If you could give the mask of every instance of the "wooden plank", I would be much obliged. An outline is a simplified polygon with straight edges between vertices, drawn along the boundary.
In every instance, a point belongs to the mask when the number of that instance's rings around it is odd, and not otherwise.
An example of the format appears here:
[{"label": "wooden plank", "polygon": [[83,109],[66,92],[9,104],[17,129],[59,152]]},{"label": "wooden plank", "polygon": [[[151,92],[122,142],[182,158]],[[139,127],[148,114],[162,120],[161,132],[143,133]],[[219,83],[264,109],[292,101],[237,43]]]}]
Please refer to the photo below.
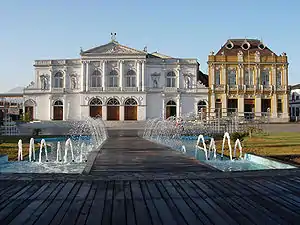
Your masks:
[{"label": "wooden plank", "polygon": [[205,202],[209,204],[217,213],[221,217],[226,221],[226,224],[231,224],[229,225],[235,224],[239,224],[230,216],[229,216],[227,212],[220,207],[221,206],[214,201],[214,200],[217,196],[218,198],[218,194],[216,193],[206,185],[202,182],[198,180],[193,180],[192,182],[195,186],[195,191],[199,192],[202,196],[203,194],[207,197],[204,198]]},{"label": "wooden plank", "polygon": [[113,203],[114,181],[108,181],[107,187],[105,200],[103,213],[102,220],[102,225],[111,224],[112,220],[112,213]]},{"label": "wooden plank", "polygon": [[76,195],[72,201],[70,206],[66,212],[60,224],[63,225],[75,224],[79,215],[81,209],[86,199],[91,188],[91,183],[89,182],[83,182],[79,190]]},{"label": "wooden plank", "polygon": [[92,225],[101,223],[104,209],[105,199],[107,187],[107,182],[104,182],[100,181],[95,184],[97,184],[97,188],[95,196],[89,212],[88,219],[87,217],[86,225]]},{"label": "wooden plank", "polygon": [[114,185],[113,198],[113,203],[112,216],[112,220],[111,224],[114,225],[123,225],[126,220],[126,215],[125,202],[124,185],[123,181],[115,181]]},{"label": "wooden plank", "polygon": [[254,185],[250,180],[245,181],[241,179],[240,179],[236,181],[244,185],[248,184],[247,185],[246,189],[251,190],[252,188],[252,193],[257,194],[257,191],[259,194],[260,192],[259,197],[254,198],[258,205],[259,204],[266,208],[267,208],[273,213],[277,214],[285,220],[290,223],[293,223],[299,219],[299,216],[287,209],[285,204],[281,202],[275,201],[271,199],[271,195],[266,195],[264,191],[260,188],[259,187]]},{"label": "wooden plank", "polygon": [[152,224],[158,225],[162,225],[162,222],[160,218],[156,208],[151,198],[151,196],[148,190],[148,188],[146,184],[146,181],[140,181],[140,184],[143,196],[147,206],[150,216]]},{"label": "wooden plank", "polygon": [[182,215],[180,211],[179,211],[166,190],[163,186],[163,184],[159,181],[155,182],[156,186],[160,192],[162,196],[162,197],[166,203],[169,208],[171,213],[172,213],[173,217],[175,220],[177,224],[187,224]]},{"label": "wooden plank", "polygon": [[97,185],[94,183],[93,183],[88,194],[86,201],[85,201],[83,206],[77,219],[76,224],[77,225],[85,224],[87,220],[90,209],[94,199],[97,188]]},{"label": "wooden plank", "polygon": [[52,219],[50,223],[50,224],[55,225],[60,224],[63,218],[70,206],[72,202],[79,190],[82,184],[83,183],[75,183],[74,187],[72,189],[65,199],[64,197],[63,203],[61,205],[62,200],[60,199],[57,201],[54,200],[52,204],[50,204],[54,206],[53,209],[56,209],[56,213],[54,217],[51,214],[51,218],[48,213],[48,216]]},{"label": "wooden plank", "polygon": [[134,209],[136,220],[137,225],[146,225],[151,224],[151,219],[150,214],[148,210],[147,206],[142,193],[140,185],[138,181],[133,181],[130,183],[132,196],[133,201]]},{"label": "wooden plank", "polygon": [[[0,221],[4,222],[8,215],[9,217],[10,213],[11,215],[16,213],[16,214],[24,208],[28,203],[27,201],[24,205],[23,203],[41,187],[41,186],[40,182],[36,182],[20,195],[15,199],[9,199],[10,201],[11,202],[4,207],[0,212]],[[11,217],[10,217],[6,220],[11,220]],[[14,212],[15,210],[15,213]]]},{"label": "wooden plank", "polygon": [[126,224],[131,225],[131,224],[134,225],[136,224],[136,220],[135,215],[133,201],[131,190],[130,182],[128,181],[124,181],[124,193],[125,201],[126,219]]},{"label": "wooden plank", "polygon": [[58,185],[58,183],[48,183],[50,182],[46,183],[34,194],[40,193],[40,195],[35,198],[32,198],[28,203],[27,207],[23,210],[17,215],[16,215],[10,223],[12,225],[25,224],[26,222],[31,216],[39,207],[48,196],[48,195],[52,193]]},{"label": "wooden plank", "polygon": [[163,180],[162,183],[163,186],[172,200],[178,210],[184,219],[187,225],[188,224],[204,224],[191,209],[181,196],[180,194],[170,181]]},{"label": "wooden plank", "polygon": [[157,210],[159,216],[161,221],[162,221],[162,224],[178,224],[173,216],[171,211],[167,204],[162,197],[160,192],[155,184],[158,181],[147,181],[146,185],[147,185],[148,190],[151,197],[154,205]]},{"label": "wooden plank", "polygon": [[268,223],[275,224],[285,224],[286,222],[276,215],[271,213],[266,209],[257,204],[251,200],[252,196],[251,194],[244,195],[241,191],[243,188],[239,186],[234,182],[232,180],[226,179],[221,179],[223,180],[218,180],[219,185],[221,185],[225,182],[227,184],[229,189],[233,191],[235,193],[240,193],[240,195],[238,195],[234,198],[231,199],[234,201],[241,206],[240,207],[244,208],[245,213],[246,212],[250,212],[249,215],[256,224],[270,224]]},{"label": "wooden plank", "polygon": [[51,215],[49,208],[51,209],[56,204],[51,204],[54,198],[61,193],[62,188],[64,188],[65,183],[58,183],[58,186],[57,184],[52,192],[51,189],[46,189],[45,191],[46,193],[45,198],[37,198],[37,200],[42,200],[42,204],[39,205],[39,206],[30,217],[26,220],[24,224],[28,225],[31,224],[40,224],[42,223],[46,225],[47,223],[48,225],[52,218]]}]

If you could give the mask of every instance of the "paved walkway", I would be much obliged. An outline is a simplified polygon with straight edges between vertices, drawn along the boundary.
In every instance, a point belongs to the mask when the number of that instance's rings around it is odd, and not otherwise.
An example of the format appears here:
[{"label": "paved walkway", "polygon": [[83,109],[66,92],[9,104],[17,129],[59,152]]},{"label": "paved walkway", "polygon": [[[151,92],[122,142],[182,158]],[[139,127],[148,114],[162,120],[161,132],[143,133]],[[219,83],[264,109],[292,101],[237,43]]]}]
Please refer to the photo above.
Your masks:
[{"label": "paved walkway", "polygon": [[[101,153],[97,154],[94,164],[88,174],[77,175],[73,174],[0,174],[0,224],[40,224],[44,225],[75,224],[84,224],[157,225],[164,224],[168,225],[179,224],[227,224],[231,225],[238,224],[299,224],[300,218],[300,170],[265,171],[226,173],[215,170],[190,158],[161,146],[146,141],[129,132],[123,131],[114,134],[110,133],[111,137],[104,145]],[[187,174],[194,174],[188,178]]]}]

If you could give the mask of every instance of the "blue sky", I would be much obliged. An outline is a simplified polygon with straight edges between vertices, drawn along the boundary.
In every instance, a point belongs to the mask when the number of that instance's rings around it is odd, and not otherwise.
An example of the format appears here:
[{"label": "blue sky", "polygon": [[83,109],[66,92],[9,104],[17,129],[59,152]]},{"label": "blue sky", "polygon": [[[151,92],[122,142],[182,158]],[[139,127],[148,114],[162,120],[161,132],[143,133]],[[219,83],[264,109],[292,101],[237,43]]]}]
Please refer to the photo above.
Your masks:
[{"label": "blue sky", "polygon": [[34,78],[33,61],[37,59],[78,58],[80,47],[87,49],[110,42],[110,32],[117,32],[117,40],[122,44],[138,49],[148,46],[148,51],[156,51],[176,57],[198,58],[203,73],[207,71],[207,57],[210,51],[217,51],[228,38],[262,38],[266,45],[278,54],[286,52],[290,61],[289,80],[291,84],[300,83],[300,77],[298,72],[300,68],[299,42],[300,38],[300,31],[298,25],[300,21],[300,15],[297,11],[300,7],[300,2],[295,0],[285,1],[280,0],[264,1],[255,0],[247,1],[233,0],[229,1],[223,0],[213,0],[209,1],[195,0],[178,1],[170,0],[128,0],[124,1],[118,0],[53,0],[49,1],[29,0],[12,0],[1,2],[0,11],[0,47],[1,51],[0,58],[0,92],[4,92],[17,86],[29,84]]}]

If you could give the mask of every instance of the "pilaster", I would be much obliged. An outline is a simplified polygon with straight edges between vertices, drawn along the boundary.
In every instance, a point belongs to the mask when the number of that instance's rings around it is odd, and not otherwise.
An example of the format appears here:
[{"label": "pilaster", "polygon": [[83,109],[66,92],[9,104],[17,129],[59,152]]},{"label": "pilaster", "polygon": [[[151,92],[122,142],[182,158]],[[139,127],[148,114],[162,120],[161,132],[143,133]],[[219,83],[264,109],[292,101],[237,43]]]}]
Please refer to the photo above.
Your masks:
[{"label": "pilaster", "polygon": [[271,99],[271,114],[273,118],[277,118],[277,94],[273,94],[272,98]]},{"label": "pilaster", "polygon": [[119,63],[120,67],[118,68],[120,68],[120,72],[119,85],[121,89],[122,92],[123,88],[123,68],[124,60],[120,60]]},{"label": "pilaster", "polygon": [[[105,59],[102,63],[102,86],[104,92],[106,89],[106,65],[107,61]],[[103,113],[102,114],[103,116]]]},{"label": "pilaster", "polygon": [[85,75],[86,77],[85,72],[86,72],[85,69],[85,61],[82,61],[81,64],[81,91],[84,92],[85,90],[86,83],[85,82]]},{"label": "pilaster", "polygon": [[140,61],[136,61],[137,74],[136,77],[137,75],[136,79],[137,77],[136,83],[138,91],[140,91],[140,67],[141,69],[140,65]]},{"label": "pilaster", "polygon": [[90,91],[89,90],[89,63],[91,62],[87,61],[86,62],[86,92]]},{"label": "pilaster", "polygon": [[145,60],[143,60],[142,63],[142,75],[141,73],[142,79],[142,90],[144,93],[145,89]]},{"label": "pilaster", "polygon": [[259,96],[258,94],[255,98],[255,116],[257,117],[261,117],[261,110],[262,112],[261,106],[262,102],[260,94]]},{"label": "pilaster", "polygon": [[124,121],[124,105],[120,105],[119,108],[120,106],[120,113],[119,117],[120,121]]},{"label": "pilaster", "polygon": [[238,98],[238,116],[244,116],[244,95],[240,95]]},{"label": "pilaster", "polygon": [[222,107],[221,112],[222,110],[222,116],[225,116],[226,118],[227,114],[227,98],[226,94],[223,94],[222,97]]}]

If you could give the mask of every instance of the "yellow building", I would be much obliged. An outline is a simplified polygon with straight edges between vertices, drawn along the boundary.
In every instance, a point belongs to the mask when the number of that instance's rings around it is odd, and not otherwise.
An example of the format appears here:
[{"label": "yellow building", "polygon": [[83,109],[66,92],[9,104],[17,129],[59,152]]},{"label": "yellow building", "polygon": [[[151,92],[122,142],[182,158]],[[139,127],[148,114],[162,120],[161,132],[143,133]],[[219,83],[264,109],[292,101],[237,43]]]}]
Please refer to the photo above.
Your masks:
[{"label": "yellow building", "polygon": [[217,53],[211,52],[208,58],[209,76],[209,107],[210,117],[223,117],[233,113],[240,117],[244,117],[248,119],[267,117],[270,122],[285,122],[289,121],[288,109],[289,105],[288,90],[288,62],[286,54],[277,55],[266,45],[259,40],[253,39],[229,39],[221,48]]}]

